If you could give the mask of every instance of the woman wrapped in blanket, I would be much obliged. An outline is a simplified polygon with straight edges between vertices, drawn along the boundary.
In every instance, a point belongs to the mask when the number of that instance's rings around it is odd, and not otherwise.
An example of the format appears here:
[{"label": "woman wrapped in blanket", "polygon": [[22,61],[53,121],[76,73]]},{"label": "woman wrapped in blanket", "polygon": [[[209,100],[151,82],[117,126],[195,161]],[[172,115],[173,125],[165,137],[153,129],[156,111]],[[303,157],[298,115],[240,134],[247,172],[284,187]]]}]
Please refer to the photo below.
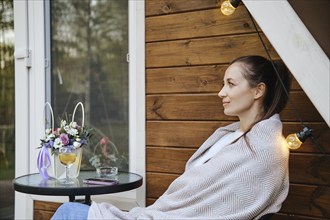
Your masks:
[{"label": "woman wrapped in blanket", "polygon": [[[282,125],[279,114],[285,106],[288,99],[287,92],[290,86],[290,78],[287,70],[283,64],[274,64],[266,58],[259,56],[244,56],[234,60],[226,70],[223,81],[223,87],[217,95],[221,98],[225,115],[238,117],[239,121],[217,129],[200,147],[187,162],[184,173],[176,179],[172,183],[161,197],[157,199],[153,205],[145,208],[137,207],[127,212],[122,211],[110,204],[93,202],[90,207],[82,204],[64,203],[54,215],[52,219],[169,219],[257,219],[269,213],[275,213],[279,211],[283,202],[287,196],[289,187],[288,168],[289,151],[282,133]],[[77,217],[77,212],[83,215]],[[282,88],[286,86],[286,91]]]}]

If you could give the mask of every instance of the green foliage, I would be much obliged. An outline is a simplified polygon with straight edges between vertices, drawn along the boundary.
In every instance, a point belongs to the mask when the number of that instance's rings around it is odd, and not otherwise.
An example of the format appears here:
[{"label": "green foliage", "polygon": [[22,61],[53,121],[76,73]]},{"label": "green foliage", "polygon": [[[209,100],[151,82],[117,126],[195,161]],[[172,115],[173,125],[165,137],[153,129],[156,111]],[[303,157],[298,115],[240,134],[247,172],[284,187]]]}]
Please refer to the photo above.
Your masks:
[{"label": "green foliage", "polygon": [[14,93],[14,47],[13,30],[14,26],[13,19],[13,0],[1,0],[0,5],[0,179],[12,179],[14,176],[15,148],[15,139],[14,124],[15,120]]}]

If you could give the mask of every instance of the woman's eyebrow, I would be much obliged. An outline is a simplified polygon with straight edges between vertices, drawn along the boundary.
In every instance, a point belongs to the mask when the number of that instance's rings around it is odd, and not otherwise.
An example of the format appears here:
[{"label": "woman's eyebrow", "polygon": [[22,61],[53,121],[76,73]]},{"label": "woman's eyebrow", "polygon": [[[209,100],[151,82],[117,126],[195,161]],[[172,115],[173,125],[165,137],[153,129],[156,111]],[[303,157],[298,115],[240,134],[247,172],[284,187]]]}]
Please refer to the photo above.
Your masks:
[{"label": "woman's eyebrow", "polygon": [[235,81],[234,82],[236,81],[232,78],[227,78],[226,80],[227,82],[231,81]]}]

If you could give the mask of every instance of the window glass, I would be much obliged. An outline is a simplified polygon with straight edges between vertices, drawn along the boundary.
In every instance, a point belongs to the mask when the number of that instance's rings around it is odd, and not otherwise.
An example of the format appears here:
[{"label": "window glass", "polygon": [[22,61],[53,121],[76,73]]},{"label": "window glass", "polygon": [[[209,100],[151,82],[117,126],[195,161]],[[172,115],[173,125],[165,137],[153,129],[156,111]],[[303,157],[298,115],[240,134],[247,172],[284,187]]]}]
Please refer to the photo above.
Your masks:
[{"label": "window glass", "polygon": [[[55,118],[55,127],[59,126],[60,118],[70,121],[75,105],[79,102],[84,103],[85,117],[85,125],[93,129],[93,137],[90,141],[89,146],[84,148],[81,170],[92,170],[97,158],[107,166],[116,166],[123,171],[128,171],[128,64],[126,59],[128,51],[128,1],[120,0],[52,0],[50,4],[50,28],[51,84],[50,96]],[[80,107],[76,113],[75,121],[82,124]],[[110,159],[111,162],[105,160],[105,156]]]},{"label": "window glass", "polygon": [[14,43],[13,10],[13,0],[1,0],[0,7],[0,86],[0,219],[14,219],[14,192],[12,188],[12,180],[15,175],[15,132],[14,125],[15,121],[14,92]]}]

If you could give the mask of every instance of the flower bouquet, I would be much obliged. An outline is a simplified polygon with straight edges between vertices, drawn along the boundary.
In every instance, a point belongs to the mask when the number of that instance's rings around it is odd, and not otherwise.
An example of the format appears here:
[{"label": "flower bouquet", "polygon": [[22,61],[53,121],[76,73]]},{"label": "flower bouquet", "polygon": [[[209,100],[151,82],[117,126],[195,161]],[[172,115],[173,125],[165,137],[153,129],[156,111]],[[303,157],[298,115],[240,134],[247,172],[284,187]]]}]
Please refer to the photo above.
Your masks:
[{"label": "flower bouquet", "polygon": [[[47,128],[43,139],[41,139],[40,145],[40,149],[37,161],[39,172],[43,179],[48,179],[49,177],[53,177],[59,179],[64,178],[65,174],[65,170],[63,164],[62,166],[58,158],[59,151],[63,148],[73,149],[77,149],[77,157],[75,161],[71,167],[72,172],[70,172],[71,176],[75,178],[79,175],[82,153],[82,147],[87,144],[89,139],[91,135],[90,130],[84,127],[84,110],[83,106],[80,101],[76,106],[73,113],[72,120],[69,124],[65,120],[61,120],[59,128],[54,128],[54,121],[53,112],[51,107],[49,103],[45,103],[51,109],[52,123],[52,128]],[[81,105],[83,114],[82,122],[81,126],[74,121],[75,111],[79,105]]]}]

